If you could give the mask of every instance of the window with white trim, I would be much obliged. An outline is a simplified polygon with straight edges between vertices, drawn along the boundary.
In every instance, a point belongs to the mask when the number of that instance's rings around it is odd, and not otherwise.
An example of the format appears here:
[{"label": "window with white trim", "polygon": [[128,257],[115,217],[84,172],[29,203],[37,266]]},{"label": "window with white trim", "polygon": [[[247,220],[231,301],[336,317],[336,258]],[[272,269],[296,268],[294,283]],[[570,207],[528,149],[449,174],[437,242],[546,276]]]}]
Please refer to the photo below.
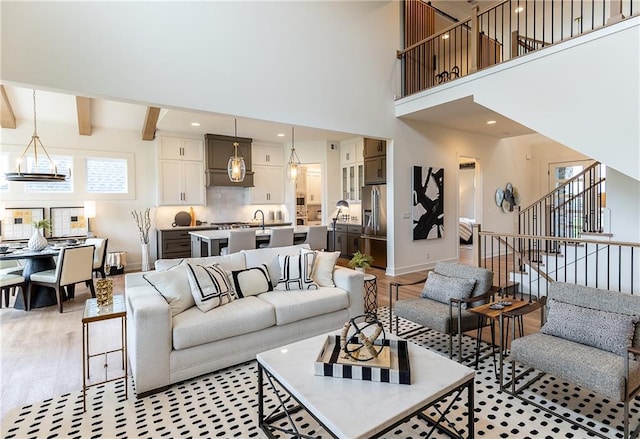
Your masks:
[{"label": "window with white trim", "polygon": [[118,193],[122,194],[128,192],[128,164],[126,159],[112,158],[86,158],[86,191],[89,193]]},{"label": "window with white trim", "polygon": [[8,182],[6,179],[5,175],[9,170],[9,156],[6,154],[0,154],[0,191],[8,191],[9,187]]},{"label": "window with white trim", "polygon": [[[47,160],[40,157],[36,165],[34,157],[30,156],[26,158],[26,168],[31,172],[54,173],[53,166],[57,167],[57,173],[65,175],[69,175],[71,166],[74,159],[70,156],[50,156],[55,165],[52,164]],[[72,175],[67,180],[62,182],[26,182],[24,191],[32,193],[73,193],[73,186]]]}]

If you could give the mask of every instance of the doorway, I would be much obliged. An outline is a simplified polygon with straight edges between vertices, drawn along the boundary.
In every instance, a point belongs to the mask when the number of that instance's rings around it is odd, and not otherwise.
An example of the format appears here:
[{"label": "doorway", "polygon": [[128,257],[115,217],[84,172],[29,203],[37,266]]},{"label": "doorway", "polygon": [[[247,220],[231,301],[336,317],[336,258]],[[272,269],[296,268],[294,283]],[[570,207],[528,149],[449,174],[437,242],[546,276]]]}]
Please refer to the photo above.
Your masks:
[{"label": "doorway", "polygon": [[458,230],[461,253],[466,250],[470,251],[472,246],[473,230],[478,215],[477,208],[478,204],[477,199],[479,192],[477,185],[478,181],[477,170],[477,160],[474,158],[460,156],[459,161],[458,180],[459,184],[458,189],[458,207],[459,225]]},{"label": "doorway", "polygon": [[310,163],[300,165],[300,173],[296,187],[296,225],[318,225],[322,224],[322,169],[320,163]]}]

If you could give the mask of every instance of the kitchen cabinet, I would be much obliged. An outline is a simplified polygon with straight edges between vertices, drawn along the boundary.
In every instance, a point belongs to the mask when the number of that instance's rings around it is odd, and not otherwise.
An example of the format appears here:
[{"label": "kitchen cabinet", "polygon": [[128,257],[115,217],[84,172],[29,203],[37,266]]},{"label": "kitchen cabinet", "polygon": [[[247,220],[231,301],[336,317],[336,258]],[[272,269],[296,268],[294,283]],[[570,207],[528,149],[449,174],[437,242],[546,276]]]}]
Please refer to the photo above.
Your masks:
[{"label": "kitchen cabinet", "polygon": [[364,149],[363,153],[364,159],[364,177],[363,184],[367,185],[386,184],[386,141],[383,140],[364,138]]},{"label": "kitchen cabinet", "polygon": [[361,200],[361,187],[363,183],[364,168],[363,157],[362,138],[355,141],[348,141],[341,145],[341,179],[342,199],[352,203],[359,203]]},{"label": "kitchen cabinet", "polygon": [[[340,257],[350,259],[355,252],[361,249],[361,242],[362,228],[360,225],[344,224],[337,223],[334,230],[329,232],[328,237],[329,240],[328,245],[329,251],[340,251]],[[333,247],[333,235],[335,233],[336,239],[335,250]]]},{"label": "kitchen cabinet", "polygon": [[157,230],[157,251],[158,259],[167,259],[191,257],[191,239],[189,234],[189,230],[182,229],[180,230]]},{"label": "kitchen cabinet", "polygon": [[361,241],[362,230],[362,226],[358,225],[347,225],[347,243],[348,257],[350,258],[351,256],[362,248]]},{"label": "kitchen cabinet", "polygon": [[251,204],[284,204],[284,171],[282,166],[274,166],[254,165],[254,181],[255,187],[251,188]]},{"label": "kitchen cabinet", "polygon": [[364,160],[364,180],[363,184],[367,185],[386,184],[386,157],[376,157],[370,158]]},{"label": "kitchen cabinet", "polygon": [[363,159],[380,156],[386,156],[386,141],[377,139],[365,138],[364,137]]},{"label": "kitchen cabinet", "polygon": [[202,162],[196,162],[172,160],[160,160],[159,165],[159,176],[158,205],[202,205],[206,204],[206,196],[203,165]]},{"label": "kitchen cabinet", "polygon": [[308,172],[306,179],[306,195],[307,193],[306,202],[308,204],[320,204],[322,199],[321,194],[321,174],[314,172]]},{"label": "kitchen cabinet", "polygon": [[261,145],[255,145],[255,143],[252,147],[252,165],[279,166],[283,166],[283,150],[281,147],[277,147]]},{"label": "kitchen cabinet", "polygon": [[204,150],[203,141],[198,139],[191,139],[175,137],[159,137],[159,158],[161,159],[195,161],[203,162],[204,158]]},{"label": "kitchen cabinet", "polygon": [[176,137],[160,137],[158,145],[158,174],[159,178],[158,193],[158,205],[204,205],[206,201],[204,166],[204,146],[202,141],[197,139],[188,139]]}]

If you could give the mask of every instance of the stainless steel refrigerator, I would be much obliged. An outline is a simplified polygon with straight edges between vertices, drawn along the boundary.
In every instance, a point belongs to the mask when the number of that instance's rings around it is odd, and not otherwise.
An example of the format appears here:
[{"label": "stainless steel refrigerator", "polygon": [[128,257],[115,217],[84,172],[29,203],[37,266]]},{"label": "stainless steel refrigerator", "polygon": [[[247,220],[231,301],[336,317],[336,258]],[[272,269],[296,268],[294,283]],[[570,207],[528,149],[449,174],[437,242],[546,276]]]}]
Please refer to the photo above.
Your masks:
[{"label": "stainless steel refrigerator", "polygon": [[374,258],[373,266],[379,268],[386,269],[387,261],[387,214],[386,210],[387,206],[387,189],[386,185],[376,185],[362,187],[362,219],[363,233],[362,237],[363,243],[363,252],[370,255]]}]

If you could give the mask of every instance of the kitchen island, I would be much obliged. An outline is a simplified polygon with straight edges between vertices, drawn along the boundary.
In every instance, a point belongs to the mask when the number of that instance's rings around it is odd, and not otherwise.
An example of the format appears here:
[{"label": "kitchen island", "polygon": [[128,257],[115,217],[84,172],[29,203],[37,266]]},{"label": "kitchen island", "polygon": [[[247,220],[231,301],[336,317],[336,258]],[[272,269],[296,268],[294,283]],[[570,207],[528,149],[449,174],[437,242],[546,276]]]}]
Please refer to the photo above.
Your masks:
[{"label": "kitchen island", "polygon": [[[191,257],[198,257],[215,256],[220,255],[220,248],[227,246],[229,234],[231,230],[198,230],[188,232],[191,236]],[[271,231],[274,227],[266,227],[265,230],[256,230],[256,249],[262,243],[268,243],[270,239]],[[308,226],[296,226],[294,229],[294,244],[301,243],[305,240],[308,230]]]}]

